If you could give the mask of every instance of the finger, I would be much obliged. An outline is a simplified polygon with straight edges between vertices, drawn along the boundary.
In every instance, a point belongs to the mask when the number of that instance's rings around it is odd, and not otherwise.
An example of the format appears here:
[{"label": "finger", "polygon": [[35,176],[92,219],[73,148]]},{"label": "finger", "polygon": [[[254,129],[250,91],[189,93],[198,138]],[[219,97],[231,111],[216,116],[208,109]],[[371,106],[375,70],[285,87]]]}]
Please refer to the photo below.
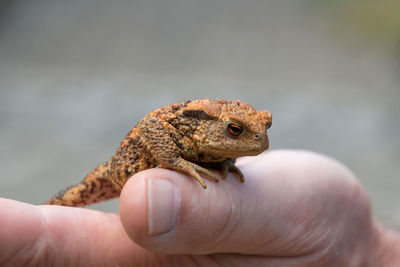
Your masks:
[{"label": "finger", "polygon": [[67,266],[109,266],[135,264],[142,266],[149,256],[155,254],[145,250],[135,244],[129,239],[120,223],[118,215],[104,213],[87,209],[74,208],[55,206],[36,206],[16,201],[0,198],[0,266],[24,266],[28,265]]},{"label": "finger", "polygon": [[[24,249],[28,248],[34,244],[40,235],[39,233],[42,223],[40,217],[34,209],[31,209],[32,205],[24,205],[20,202],[0,198],[0,250],[2,251],[0,254],[0,266],[6,265],[6,263],[14,263],[9,265],[21,266],[28,259],[33,257],[33,254],[29,255],[29,252],[24,251]],[[21,261],[16,261],[12,258],[20,251],[22,251],[25,257],[18,259]]]},{"label": "finger", "polygon": [[[309,226],[318,227],[325,220],[337,220],[333,216],[345,216],[341,209],[344,206],[335,201],[329,201],[334,197],[343,202],[356,191],[360,191],[359,186],[350,172],[340,164],[330,159],[316,154],[303,152],[277,151],[239,161],[238,166],[245,175],[246,181],[243,185],[231,178],[218,184],[210,184],[207,190],[200,190],[192,178],[177,172],[161,169],[153,169],[139,173],[132,177],[124,187],[120,200],[120,211],[121,221],[132,240],[150,250],[173,254],[181,253],[200,254],[226,252],[280,256],[305,254],[319,245],[314,239],[323,238],[325,235]],[[308,233],[315,235],[303,238]]]}]

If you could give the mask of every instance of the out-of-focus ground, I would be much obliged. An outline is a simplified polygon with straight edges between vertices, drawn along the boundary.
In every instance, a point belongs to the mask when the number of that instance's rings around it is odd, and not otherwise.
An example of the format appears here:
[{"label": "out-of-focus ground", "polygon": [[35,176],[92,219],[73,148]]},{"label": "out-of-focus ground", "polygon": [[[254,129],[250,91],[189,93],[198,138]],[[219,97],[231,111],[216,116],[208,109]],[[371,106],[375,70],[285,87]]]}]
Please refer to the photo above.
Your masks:
[{"label": "out-of-focus ground", "polygon": [[[181,100],[203,98],[241,99],[260,109],[267,109],[275,115],[270,137],[272,149],[289,148],[314,150],[334,157],[345,163],[355,172],[370,195],[375,215],[387,223],[400,225],[400,19],[400,5],[394,0],[372,1],[255,1],[205,1],[183,0],[115,1],[0,1],[0,196],[38,204],[43,202],[57,191],[81,180],[90,169],[113,154],[125,134],[147,113],[158,107]],[[117,200],[91,206],[106,211],[118,211]]]}]

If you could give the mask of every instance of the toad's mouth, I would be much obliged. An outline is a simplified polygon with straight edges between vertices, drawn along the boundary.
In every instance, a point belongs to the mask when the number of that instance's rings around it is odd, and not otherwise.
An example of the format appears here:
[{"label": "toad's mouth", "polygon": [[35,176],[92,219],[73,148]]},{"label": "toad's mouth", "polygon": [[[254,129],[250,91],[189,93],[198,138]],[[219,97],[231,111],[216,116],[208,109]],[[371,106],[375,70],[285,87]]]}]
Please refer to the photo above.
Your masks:
[{"label": "toad's mouth", "polygon": [[265,148],[261,146],[256,146],[258,147],[248,147],[240,149],[234,149],[228,148],[224,149],[218,148],[213,148],[215,147],[210,148],[210,154],[221,155],[233,158],[235,158],[243,156],[254,156],[259,154],[266,150]]},{"label": "toad's mouth", "polygon": [[263,152],[269,148],[269,143],[268,136],[266,135],[258,142],[254,143],[251,145],[245,145],[235,146],[232,144],[225,144],[221,146],[221,143],[209,143],[208,149],[209,149],[210,154],[216,154],[214,155],[224,156],[228,157],[235,158],[243,156],[252,156],[257,155]]}]

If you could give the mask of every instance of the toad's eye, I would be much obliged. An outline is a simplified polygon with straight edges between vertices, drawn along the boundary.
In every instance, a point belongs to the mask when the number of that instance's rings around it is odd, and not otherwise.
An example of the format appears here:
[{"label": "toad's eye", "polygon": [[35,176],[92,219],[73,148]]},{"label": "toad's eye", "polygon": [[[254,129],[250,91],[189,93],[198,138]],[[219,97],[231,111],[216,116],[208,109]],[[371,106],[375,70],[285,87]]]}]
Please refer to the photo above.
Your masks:
[{"label": "toad's eye", "polygon": [[236,137],[242,134],[243,130],[243,128],[239,123],[233,122],[229,122],[226,127],[226,129],[227,133],[231,136]]},{"label": "toad's eye", "polygon": [[269,129],[271,127],[272,123],[272,121],[268,122],[266,125],[266,129]]}]

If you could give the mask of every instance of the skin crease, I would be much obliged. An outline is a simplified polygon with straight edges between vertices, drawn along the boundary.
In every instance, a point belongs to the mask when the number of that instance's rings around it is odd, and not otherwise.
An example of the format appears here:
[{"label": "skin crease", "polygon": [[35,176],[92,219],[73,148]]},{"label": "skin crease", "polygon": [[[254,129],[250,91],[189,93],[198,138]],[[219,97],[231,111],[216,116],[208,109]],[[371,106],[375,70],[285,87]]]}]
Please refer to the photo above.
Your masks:
[{"label": "skin crease", "polygon": [[[159,168],[140,172],[127,182],[121,194],[119,214],[110,214],[86,209],[44,205],[37,206],[0,198],[0,266],[7,266],[304,266],[400,266],[400,251],[393,251],[399,248],[400,239],[379,225],[372,217],[368,198],[353,174],[343,165],[332,159],[314,153],[302,151],[278,150],[252,157],[240,158],[237,165],[246,176],[246,182],[240,185],[230,173],[227,179],[217,184],[210,182],[208,190],[199,190],[197,183],[181,173]],[[148,235],[148,183],[150,179],[161,179],[179,189],[181,199],[178,219],[172,230],[158,235]]]}]

